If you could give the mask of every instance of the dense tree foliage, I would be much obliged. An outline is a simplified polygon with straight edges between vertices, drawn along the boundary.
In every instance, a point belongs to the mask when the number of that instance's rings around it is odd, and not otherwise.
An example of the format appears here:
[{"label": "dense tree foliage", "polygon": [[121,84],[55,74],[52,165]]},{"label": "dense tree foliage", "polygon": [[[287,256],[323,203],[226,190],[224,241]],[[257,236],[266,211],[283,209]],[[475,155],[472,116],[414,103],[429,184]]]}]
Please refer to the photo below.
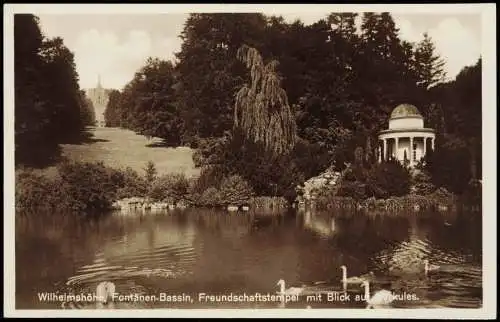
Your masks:
[{"label": "dense tree foliage", "polygon": [[80,93],[80,101],[82,105],[80,111],[80,119],[83,123],[86,126],[90,126],[94,125],[96,120],[95,111],[92,101],[88,98],[83,90],[81,90]]},{"label": "dense tree foliage", "polygon": [[254,48],[243,45],[237,52],[238,58],[251,70],[251,84],[242,86],[236,96],[236,100],[234,110],[234,126],[242,131],[246,137],[254,142],[259,142],[263,144],[266,152],[275,155],[285,154],[294,148],[296,140],[296,123],[288,102],[288,98],[285,91],[281,86],[281,78],[276,72],[276,67],[279,63],[274,60],[265,65],[259,52]]},{"label": "dense tree foliage", "polygon": [[[451,158],[460,158],[460,162],[429,161],[427,172],[432,175],[433,183],[458,192],[470,177],[480,177],[481,151],[481,64],[465,68],[455,80],[444,83],[444,61],[436,52],[431,38],[425,33],[421,42],[414,44],[400,38],[398,29],[389,13],[362,13],[360,29],[355,26],[356,13],[331,13],[308,27],[298,20],[288,24],[282,17],[257,14],[190,14],[181,35],[183,42],[177,57],[179,63],[173,68],[164,62],[150,60],[121,93],[112,93],[106,113],[109,125],[126,127],[147,135],[162,137],[173,144],[186,144],[198,148],[195,158],[198,165],[215,165],[225,175],[240,175],[251,183],[257,194],[283,194],[303,178],[315,175],[332,164],[341,169],[354,161],[355,147],[363,147],[363,164],[369,167],[376,160],[377,132],[386,127],[388,115],[397,104],[407,103],[416,105],[424,115],[428,126],[437,129],[436,149]],[[292,148],[269,154],[269,138],[273,133]],[[437,170],[459,164],[469,168],[460,179],[445,175],[448,171]],[[271,93],[284,104],[273,106],[265,96]],[[264,86],[266,71],[272,71],[276,81]],[[154,86],[148,78],[163,80],[165,87]],[[268,126],[271,113],[276,114],[276,127]],[[150,97],[163,99],[154,109]],[[288,136],[286,131],[296,132],[296,136]]]},{"label": "dense tree foliage", "polygon": [[418,81],[418,85],[422,86],[425,90],[443,81],[446,74],[444,71],[444,60],[439,57],[435,52],[435,47],[431,39],[427,33],[424,33],[424,38],[418,45],[415,51],[415,70]]},{"label": "dense tree foliage", "polygon": [[15,14],[14,19],[15,110],[15,160],[17,165],[21,164],[37,166],[45,164],[56,156],[58,144],[77,138],[85,126],[93,123],[94,116],[91,104],[85,97],[79,88],[73,53],[65,46],[61,38],[47,39],[42,35],[37,17],[29,14]]},{"label": "dense tree foliage", "polygon": [[480,180],[482,176],[482,85],[481,59],[475,65],[466,67],[459,73],[454,81],[443,83],[431,88],[429,96],[432,101],[436,103],[429,116],[438,132],[437,134],[435,150],[428,156],[428,170],[432,176],[434,185],[446,187],[450,191],[460,193],[467,189],[470,180]]},{"label": "dense tree foliage", "polygon": [[[288,23],[281,17],[253,13],[245,14],[197,14],[189,15],[181,34],[182,44],[177,56],[177,64],[157,58],[148,58],[125,87],[111,92],[105,114],[107,125],[127,128],[146,136],[163,138],[168,145],[189,145],[198,149],[195,156],[197,164],[217,169],[219,181],[235,174],[247,181],[258,195],[289,195],[297,183],[324,170],[333,163],[340,170],[350,163],[362,163],[369,171],[376,158],[377,132],[386,127],[388,115],[396,105],[403,103],[415,104],[426,118],[426,126],[437,129],[436,150],[427,157],[426,173],[436,187],[443,186],[454,192],[464,191],[470,180],[481,178],[481,59],[473,66],[465,67],[454,80],[444,82],[444,62],[436,52],[431,38],[425,33],[421,42],[414,44],[400,38],[398,29],[390,13],[362,13],[360,28],[355,25],[356,13],[330,13],[315,23],[306,26],[299,20]],[[37,159],[37,147],[46,152],[76,135],[95,118],[91,104],[80,91],[72,54],[59,38],[47,39],[41,34],[36,16],[28,15],[15,15],[15,37],[16,161]],[[362,147],[362,153],[354,153],[357,147]],[[371,179],[380,177],[374,171]]]},{"label": "dense tree foliage", "polygon": [[230,14],[216,13],[214,14],[191,14],[186,23],[181,35],[182,42],[181,51],[176,55],[179,61],[177,68],[179,75],[179,102],[185,127],[183,135],[185,143],[192,143],[193,138],[199,137],[203,138],[223,136],[224,131],[232,129],[233,121],[234,95],[243,83],[243,79],[246,71],[243,64],[237,60],[237,50],[244,44],[260,50],[265,36],[264,32],[266,24],[265,16],[258,14],[250,14],[238,13]]},{"label": "dense tree foliage", "polygon": [[140,134],[150,137],[159,137],[165,139],[169,145],[177,145],[181,144],[180,138],[182,127],[182,121],[179,116],[175,90],[176,80],[174,68],[171,62],[158,59],[159,58],[148,58],[145,65],[135,74],[134,79],[127,84],[121,92],[115,90],[110,93],[107,107],[105,111],[106,124],[109,126],[118,126],[130,129]]}]

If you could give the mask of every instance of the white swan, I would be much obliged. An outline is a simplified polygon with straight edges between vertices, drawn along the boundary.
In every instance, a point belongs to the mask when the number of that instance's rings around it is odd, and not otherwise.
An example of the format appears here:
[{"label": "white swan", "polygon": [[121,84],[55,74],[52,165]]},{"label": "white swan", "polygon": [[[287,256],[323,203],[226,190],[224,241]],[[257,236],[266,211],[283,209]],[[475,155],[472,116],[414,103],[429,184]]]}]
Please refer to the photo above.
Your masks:
[{"label": "white swan", "polygon": [[81,302],[75,302],[71,301],[67,302],[62,302],[60,306],[64,309],[102,309],[107,308],[114,309],[114,298],[113,294],[115,294],[115,285],[113,282],[105,281],[98,284],[96,288],[95,297],[96,302],[95,303],[95,307],[92,305],[85,304]]},{"label": "white swan", "polygon": [[368,281],[364,281],[360,284],[365,288],[365,295],[364,295],[367,306],[366,308],[385,307],[386,307],[391,303],[393,302],[394,298],[391,292],[387,290],[381,290],[377,292],[371,297],[370,296],[369,283]]},{"label": "white swan", "polygon": [[367,280],[368,280],[374,276],[374,273],[372,272],[362,275],[358,277],[357,276],[347,277],[347,269],[345,265],[343,265],[340,267],[342,270],[342,278],[341,282],[344,284],[359,284]]},{"label": "white swan", "polygon": [[96,290],[97,305],[101,307],[107,304],[108,304],[108,302],[112,303],[114,298],[115,290],[115,285],[113,282],[105,281],[98,284]]},{"label": "white swan", "polygon": [[285,285],[285,281],[282,279],[280,279],[277,284],[279,287],[280,285],[280,291],[278,292],[277,293],[281,295],[285,295],[298,296],[304,291],[304,287],[291,287],[287,289],[286,289]]},{"label": "white swan", "polygon": [[441,267],[437,265],[429,264],[429,260],[427,259],[425,260],[424,261],[424,270],[426,275],[431,271],[435,271],[439,269]]}]

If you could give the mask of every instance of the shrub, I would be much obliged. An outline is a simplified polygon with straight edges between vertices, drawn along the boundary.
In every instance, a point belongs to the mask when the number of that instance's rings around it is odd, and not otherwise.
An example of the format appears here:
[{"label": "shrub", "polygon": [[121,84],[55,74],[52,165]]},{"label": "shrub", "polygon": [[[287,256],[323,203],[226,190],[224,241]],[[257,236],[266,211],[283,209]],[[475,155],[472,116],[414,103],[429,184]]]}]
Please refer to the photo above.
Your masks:
[{"label": "shrub", "polygon": [[343,181],[338,190],[337,195],[337,196],[346,197],[351,197],[356,200],[361,200],[366,198],[367,197],[366,190],[366,184],[358,181]]},{"label": "shrub", "polygon": [[459,146],[453,146],[451,141],[448,145],[441,145],[434,151],[431,150],[426,159],[426,170],[430,173],[433,184],[437,187],[444,187],[454,193],[460,194],[466,189],[471,178],[471,160],[469,150],[467,147]]},{"label": "shrub", "polygon": [[80,210],[92,210],[105,209],[109,208],[116,196],[116,191],[117,183],[112,181],[117,180],[116,172],[106,168],[102,162],[95,163],[63,162],[58,167],[59,174],[62,184],[65,188],[65,192],[68,199],[73,201],[73,209]]},{"label": "shrub", "polygon": [[157,175],[157,170],[155,165],[152,161],[148,161],[144,169],[145,173],[145,178],[146,182],[153,182],[155,179]]},{"label": "shrub", "polygon": [[226,205],[232,204],[233,205],[240,205],[248,203],[249,199],[254,196],[254,192],[252,188],[248,182],[244,180],[241,176],[233,175],[223,180],[220,189],[223,204]]},{"label": "shrub", "polygon": [[481,205],[482,203],[482,185],[480,181],[476,180],[472,180],[466,189],[463,194],[463,202],[469,205]]},{"label": "shrub", "polygon": [[331,200],[333,200],[337,195],[337,189],[331,186],[327,186],[319,191],[317,197],[315,201],[316,203],[316,207],[319,209],[329,209]]},{"label": "shrub", "polygon": [[231,139],[227,132],[223,137],[207,138],[196,138],[196,140],[192,142],[191,147],[196,149],[192,156],[195,167],[201,167],[205,165],[217,164],[220,160],[219,159],[223,156],[226,142]]},{"label": "shrub", "polygon": [[410,174],[408,170],[397,161],[386,161],[388,162],[383,162],[376,165],[369,171],[367,181],[367,191],[368,195],[378,198],[386,198],[390,196],[402,196],[408,194],[410,190]]},{"label": "shrub", "polygon": [[418,195],[422,195],[424,196],[430,194],[436,190],[436,188],[432,182],[432,181],[431,177],[424,171],[420,171],[413,177],[412,181],[413,187],[413,192]]},{"label": "shrub", "polygon": [[144,178],[139,175],[139,173],[129,167],[124,170],[116,170],[116,177],[120,179],[117,180],[119,183],[117,188],[116,199],[120,199],[134,197],[143,196],[147,194],[148,188],[148,182]]},{"label": "shrub", "polygon": [[44,176],[35,173],[31,170],[23,169],[16,171],[15,188],[15,202],[16,208],[32,209],[43,208],[51,208],[59,203],[60,199],[56,199],[57,195],[55,193],[57,190],[53,182]]},{"label": "shrub", "polygon": [[202,206],[203,207],[217,207],[223,204],[223,198],[221,193],[217,188],[213,187],[210,187],[204,191],[201,195],[199,199],[198,205]]},{"label": "shrub", "polygon": [[347,170],[346,168],[343,179],[344,181],[348,181],[352,182],[356,181],[356,177],[354,172],[352,168],[348,168]]},{"label": "shrub", "polygon": [[88,211],[108,209],[117,196],[119,189],[126,186],[128,181],[126,176],[121,171],[105,167],[103,163],[91,163],[69,162],[66,161],[58,165],[58,177],[51,179],[28,170],[20,170],[16,171],[16,207],[28,209],[39,209],[46,208],[62,210]]},{"label": "shrub", "polygon": [[[294,162],[292,155],[288,155],[276,157],[266,152],[262,144],[246,140],[240,132],[236,131],[231,137],[227,136],[220,147],[221,149],[217,158],[213,159],[214,163],[213,168],[217,169],[218,179],[222,173],[226,177],[234,175],[240,176],[250,184],[253,190],[259,195],[272,196],[276,195],[281,196],[285,195],[289,197],[295,193],[295,187],[298,183],[303,181],[304,177],[300,170]],[[216,184],[213,182],[209,182],[209,186]]]},{"label": "shrub", "polygon": [[332,196],[328,198],[319,198],[317,201],[316,205],[317,209],[323,210],[332,209],[355,209],[358,203],[356,200],[351,197],[346,197]]},{"label": "shrub", "polygon": [[440,203],[447,204],[451,202],[454,198],[454,194],[448,191],[446,188],[440,187],[431,194],[430,193],[429,197],[436,201]]},{"label": "shrub", "polygon": [[256,197],[250,198],[248,202],[249,206],[253,209],[264,209],[268,210],[273,209],[283,209],[288,208],[289,202],[283,197],[267,197],[259,196],[261,197]]},{"label": "shrub", "polygon": [[296,144],[291,154],[292,159],[297,168],[304,176],[306,178],[314,177],[327,169],[331,164],[332,160],[332,156],[325,147],[321,145],[316,143],[314,144],[302,139],[299,139]]},{"label": "shrub", "polygon": [[193,180],[191,188],[192,193],[203,193],[207,189],[211,187],[219,187],[222,182],[224,178],[224,174],[222,169],[218,166],[205,166],[201,169],[199,177]]},{"label": "shrub", "polygon": [[168,174],[157,177],[152,183],[149,193],[149,197],[155,200],[163,200],[170,199],[176,202],[186,198],[188,193],[189,187],[189,182],[184,174]]}]

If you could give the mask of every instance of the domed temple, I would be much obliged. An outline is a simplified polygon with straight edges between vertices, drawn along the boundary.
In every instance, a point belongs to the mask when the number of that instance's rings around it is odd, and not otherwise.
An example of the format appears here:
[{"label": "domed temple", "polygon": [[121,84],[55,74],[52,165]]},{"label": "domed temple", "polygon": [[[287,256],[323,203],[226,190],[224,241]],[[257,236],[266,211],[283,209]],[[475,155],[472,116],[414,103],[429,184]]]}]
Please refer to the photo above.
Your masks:
[{"label": "domed temple", "polygon": [[425,156],[430,147],[434,150],[435,134],[435,130],[424,127],[424,120],[417,107],[409,104],[401,104],[392,111],[389,121],[389,125],[388,129],[379,132],[379,161],[394,159],[413,167]]}]

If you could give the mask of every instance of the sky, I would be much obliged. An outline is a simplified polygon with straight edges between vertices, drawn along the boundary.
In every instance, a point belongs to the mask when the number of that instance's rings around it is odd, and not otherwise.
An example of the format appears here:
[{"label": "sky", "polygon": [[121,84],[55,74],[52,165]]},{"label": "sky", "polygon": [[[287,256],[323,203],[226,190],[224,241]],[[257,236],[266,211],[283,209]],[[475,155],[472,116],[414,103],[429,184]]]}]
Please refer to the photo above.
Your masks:
[{"label": "sky", "polygon": [[[38,14],[42,31],[47,37],[61,37],[66,45],[75,55],[76,68],[80,78],[80,87],[85,88],[95,87],[99,74],[103,87],[120,89],[133,78],[134,73],[144,65],[146,58],[150,56],[175,61],[174,53],[180,51],[181,41],[179,37],[188,15],[180,13],[168,14]],[[456,14],[410,14],[392,13],[396,26],[400,31],[400,38],[415,43],[422,40],[424,32],[428,32],[436,47],[436,51],[446,62],[445,69],[448,79],[454,79],[463,67],[473,65],[481,55],[481,16],[476,13],[462,13]],[[325,11],[297,14],[285,13],[281,15],[289,22],[299,19],[306,24],[311,24],[325,17]]]}]

